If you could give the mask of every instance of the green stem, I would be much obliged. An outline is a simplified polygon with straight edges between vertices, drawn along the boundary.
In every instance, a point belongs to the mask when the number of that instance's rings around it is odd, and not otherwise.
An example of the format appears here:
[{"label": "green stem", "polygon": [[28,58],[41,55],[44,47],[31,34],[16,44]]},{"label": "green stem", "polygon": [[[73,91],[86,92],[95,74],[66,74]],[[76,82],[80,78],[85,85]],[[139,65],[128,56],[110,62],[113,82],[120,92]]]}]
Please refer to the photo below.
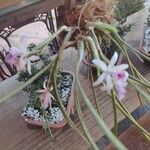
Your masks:
[{"label": "green stem", "polygon": [[115,133],[116,137],[118,134],[118,123],[117,114],[117,110],[115,102],[116,102],[116,98],[114,90],[112,90],[111,93],[112,102],[113,106],[114,118],[114,125]]},{"label": "green stem", "polygon": [[48,125],[47,129],[48,127],[48,131],[50,136],[53,142],[55,140],[52,133],[51,129]]},{"label": "green stem", "polygon": [[79,80],[78,75],[80,68],[81,61],[78,61],[76,69],[76,73],[77,85],[80,92],[83,98],[83,100],[88,108],[92,115],[95,119],[98,125],[106,135],[110,141],[114,144],[117,149],[123,150],[127,150],[125,146],[118,140],[116,136],[113,135],[113,134],[107,126],[103,120],[98,114],[94,107],[92,105],[90,101],[84,92],[81,85]]},{"label": "green stem", "polygon": [[130,51],[131,49],[133,53],[134,51],[134,53],[139,55],[146,59],[146,60],[150,61],[150,58],[144,54],[132,47],[127,43],[123,40],[121,38],[118,34],[119,33],[115,33],[115,35],[118,39],[118,41],[119,39],[121,43],[122,42],[124,44],[128,47],[129,47]]},{"label": "green stem", "polygon": [[[56,58],[55,59],[55,60],[52,73],[53,80],[52,81],[53,86],[55,94],[55,98],[58,105],[66,120],[73,129],[78,132],[78,133],[86,142],[90,144],[88,140],[86,138],[79,130],[74,124],[70,118],[67,112],[66,111],[64,106],[59,96],[59,94],[57,88],[57,75],[59,66],[63,52],[64,48],[65,50],[66,44],[69,40],[73,32],[74,31],[70,30],[65,37],[65,38],[58,52],[58,54]],[[73,84],[72,86],[74,86]]]},{"label": "green stem", "polygon": [[129,75],[130,80],[136,81],[138,83],[145,86],[145,87],[150,88],[150,84],[146,82],[145,82],[142,80],[140,80],[135,77],[131,75]]},{"label": "green stem", "polygon": [[[99,105],[98,101],[96,97],[96,94],[95,89],[93,85],[94,80],[93,82],[93,76],[92,69],[91,69],[90,70],[90,75],[91,73],[90,77],[92,78],[90,78],[92,90],[93,92],[95,102],[97,110],[97,111],[100,117],[101,116],[102,118],[102,116]],[[91,68],[91,65],[90,67]]]},{"label": "green stem", "polygon": [[45,131],[46,133],[48,129],[48,132],[50,136],[50,137],[52,140],[53,142],[54,140],[54,138],[51,130],[49,126],[48,116],[44,108],[42,108],[42,114],[44,115],[45,121],[43,127],[43,128]]},{"label": "green stem", "polygon": [[16,94],[20,91],[27,87],[29,85],[33,82],[46,71],[51,67],[51,63],[50,63],[46,66],[40,71],[28,80],[27,82],[23,83],[23,85],[22,85],[18,88],[13,91],[9,94],[5,96],[4,95],[1,99],[0,97],[0,103],[4,102],[5,101]]},{"label": "green stem", "polygon": [[98,41],[98,39],[94,31],[94,28],[92,28],[91,31],[93,35],[93,39],[97,48],[98,52],[100,53],[100,57],[107,63],[109,63],[109,60],[108,59],[103,53]]},{"label": "green stem", "polygon": [[138,51],[132,47],[124,41],[123,41],[119,35],[118,35],[116,27],[113,26],[103,22],[97,21],[99,22],[87,22],[86,25],[87,29],[88,28],[92,26],[93,28],[93,25],[96,29],[104,31],[106,30],[112,33],[116,39],[117,38],[122,44],[124,44],[130,48],[130,51],[131,49],[134,53],[135,51],[135,54],[138,54],[143,57],[149,61],[150,61],[150,58],[142,53]]},{"label": "green stem", "polygon": [[[79,103],[78,97],[76,91],[75,93],[75,105],[77,112],[78,117],[81,124],[81,126],[89,142],[88,145],[90,142],[90,144],[92,148],[92,149],[97,150],[99,149],[93,140],[89,131],[85,123],[81,109],[81,107]],[[78,90],[78,88],[74,88],[77,90]]]},{"label": "green stem", "polygon": [[137,86],[137,85],[132,82],[132,80],[128,79],[130,80],[128,80],[130,84],[134,87],[136,91],[140,93],[141,96],[143,96],[147,103],[150,104],[150,95],[146,94],[147,93],[142,90],[141,89],[141,88]]},{"label": "green stem", "polygon": [[62,32],[65,31],[69,31],[70,29],[66,26],[65,25],[61,27],[54,33],[48,38],[38,45],[36,47],[33,52],[29,53],[28,56],[29,57],[33,55],[35,55],[39,53],[41,53],[42,49],[56,37]]},{"label": "green stem", "polygon": [[[99,54],[93,40],[90,36],[82,36],[81,34],[80,38],[84,39],[83,40],[88,42],[93,54],[95,59],[99,59]],[[97,75],[100,75],[100,70],[101,69],[97,68]]]}]

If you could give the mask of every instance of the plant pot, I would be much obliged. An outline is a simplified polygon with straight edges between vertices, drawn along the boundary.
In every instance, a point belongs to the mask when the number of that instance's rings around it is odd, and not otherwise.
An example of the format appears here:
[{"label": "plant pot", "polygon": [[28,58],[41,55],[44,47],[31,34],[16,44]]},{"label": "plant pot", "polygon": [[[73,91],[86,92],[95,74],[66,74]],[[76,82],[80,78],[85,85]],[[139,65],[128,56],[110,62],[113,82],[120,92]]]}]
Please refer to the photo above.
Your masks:
[{"label": "plant pot", "polygon": [[[96,68],[95,64],[93,64],[93,63],[88,61],[87,59],[87,55],[85,55],[83,59],[84,60],[82,60],[85,65],[90,66],[93,68]],[[123,54],[121,52],[119,55],[119,60],[118,58],[117,64],[121,64],[123,58]]]},{"label": "plant pot", "polygon": [[0,3],[0,9],[2,9],[8,7],[9,7],[16,4],[21,2],[21,0],[1,0]]},{"label": "plant pot", "polygon": [[141,52],[149,57],[150,57],[150,51],[149,53],[144,50],[144,46],[145,42],[144,44],[145,35],[145,31],[148,27],[149,26],[144,26],[143,29],[141,38],[140,43],[140,50]]},{"label": "plant pot", "polygon": [[[74,96],[73,92],[74,78],[74,74],[72,72],[68,71],[66,71],[66,70],[61,72],[66,73],[72,76],[72,83],[71,90],[67,105],[66,110],[66,112],[69,114],[67,115],[74,114],[74,108],[73,110],[74,102]],[[23,118],[27,124],[37,126],[41,126],[41,128],[44,124],[44,122],[33,120],[27,117],[23,116]],[[49,124],[49,127],[52,128],[63,128],[67,123],[65,119],[65,117],[61,122],[57,123],[55,123]]]}]

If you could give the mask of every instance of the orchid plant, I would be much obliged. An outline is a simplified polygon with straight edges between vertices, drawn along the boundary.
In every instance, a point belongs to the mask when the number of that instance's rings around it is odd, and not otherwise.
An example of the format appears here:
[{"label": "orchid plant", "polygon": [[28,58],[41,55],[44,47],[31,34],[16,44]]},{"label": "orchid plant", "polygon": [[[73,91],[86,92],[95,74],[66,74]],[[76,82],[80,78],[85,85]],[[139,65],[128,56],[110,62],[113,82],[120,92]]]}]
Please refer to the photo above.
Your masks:
[{"label": "orchid plant", "polygon": [[[16,94],[21,90],[27,87],[48,70],[50,70],[50,78],[54,93],[54,95],[51,94],[50,87],[46,87],[44,84],[44,89],[36,91],[40,94],[40,100],[43,108],[45,109],[51,105],[51,98],[54,98],[63,114],[66,120],[71,127],[79,133],[79,134],[93,149],[98,150],[98,148],[93,139],[88,129],[84,120],[80,104],[78,100],[78,95],[81,95],[84,103],[86,104],[87,108],[95,119],[97,125],[114,145],[117,149],[126,150],[127,148],[121,143],[117,137],[117,132],[118,128],[117,124],[118,122],[117,113],[117,109],[133,123],[145,137],[147,139],[150,141],[150,133],[137,123],[135,119],[131,115],[126,108],[122,102],[126,95],[126,88],[128,84],[132,85],[138,95],[140,102],[143,103],[140,97],[143,97],[146,103],[150,104],[150,84],[148,80],[144,78],[141,74],[132,63],[129,57],[128,51],[126,50],[125,46],[141,60],[144,58],[150,61],[149,57],[137,50],[132,47],[121,38],[118,34],[116,27],[107,23],[98,20],[96,21],[85,21],[85,25],[82,27],[82,31],[79,26],[73,26],[69,27],[65,25],[61,27],[53,34],[49,38],[38,45],[31,52],[26,55],[24,55],[19,52],[13,47],[6,57],[6,61],[13,65],[18,65],[22,70],[27,65],[28,74],[32,74],[31,66],[30,61],[32,56],[36,56],[40,55],[44,52],[44,48],[56,37],[58,37],[61,33],[65,31],[65,35],[62,42],[58,52],[54,60],[50,60],[45,66],[28,80],[21,86],[4,97],[0,98],[0,103],[5,101],[12,96]],[[62,102],[58,93],[57,86],[57,77],[63,52],[64,52],[65,48],[72,46],[75,46],[78,51],[78,60],[76,65],[75,80],[74,88],[75,94],[74,100],[78,118],[81,124],[84,134],[76,127],[67,112]],[[94,83],[91,78],[91,82],[93,83],[93,92],[95,86],[100,86],[102,90],[106,90],[111,99],[112,99],[113,107],[114,118],[115,134],[109,129],[102,116],[99,109],[97,98],[95,101],[97,107],[95,109],[87,95],[86,95],[79,78],[82,62],[85,52],[88,56],[92,56],[92,63],[96,65],[98,79]],[[116,45],[118,51],[114,53],[110,60],[106,57],[101,47],[101,40],[104,35],[112,42]],[[118,58],[118,53],[122,53],[127,60],[127,64],[116,65]]]}]

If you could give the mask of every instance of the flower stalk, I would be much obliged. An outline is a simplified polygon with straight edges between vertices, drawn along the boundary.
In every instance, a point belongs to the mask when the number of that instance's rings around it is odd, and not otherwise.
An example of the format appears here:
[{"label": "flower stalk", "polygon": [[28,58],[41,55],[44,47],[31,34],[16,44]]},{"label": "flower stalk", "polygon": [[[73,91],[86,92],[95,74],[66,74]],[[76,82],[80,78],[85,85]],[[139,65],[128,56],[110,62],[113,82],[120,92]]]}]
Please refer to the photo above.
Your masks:
[{"label": "flower stalk", "polygon": [[81,96],[82,96],[83,100],[91,113],[98,125],[101,130],[102,128],[102,130],[106,135],[108,138],[114,145],[117,149],[126,150],[126,148],[113,134],[108,128],[106,124],[105,124],[103,120],[98,114],[95,110],[90,101],[84,92],[81,85],[78,77],[80,75],[78,75],[80,68],[80,66],[81,62],[79,61],[77,62],[76,71],[76,75],[77,83],[76,83],[80,92]]}]

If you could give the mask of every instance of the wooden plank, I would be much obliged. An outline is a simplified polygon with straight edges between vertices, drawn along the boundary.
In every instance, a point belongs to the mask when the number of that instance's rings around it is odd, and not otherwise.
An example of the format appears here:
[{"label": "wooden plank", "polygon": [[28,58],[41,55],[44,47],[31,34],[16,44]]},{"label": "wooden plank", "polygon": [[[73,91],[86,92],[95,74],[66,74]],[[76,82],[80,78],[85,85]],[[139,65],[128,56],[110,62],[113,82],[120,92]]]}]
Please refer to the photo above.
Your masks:
[{"label": "wooden plank", "polygon": [[68,10],[73,7],[75,6],[77,0],[65,0],[65,9]]},{"label": "wooden plank", "polygon": [[63,0],[35,0],[31,1],[27,0],[24,0],[23,2],[15,6],[1,10],[0,13],[0,30],[1,30],[7,26],[12,25],[14,25],[22,22],[34,17],[37,14],[48,11],[52,9],[60,6],[65,4],[65,1]]},{"label": "wooden plank", "polygon": [[[28,6],[34,5],[40,2],[45,3],[45,0],[22,0],[21,3],[15,5],[7,8],[1,9],[0,10],[0,17],[4,15],[6,15],[15,11],[19,11],[19,10],[24,8]],[[48,0],[51,1],[55,6],[55,0]]]},{"label": "wooden plank", "polygon": [[16,4],[21,2],[21,0],[1,0],[0,3],[0,9],[2,9],[8,7],[9,7]]},{"label": "wooden plank", "polygon": [[[124,133],[120,135],[119,139],[125,144],[128,149],[133,150],[148,150],[150,147],[150,142],[145,139],[139,132],[137,128],[133,125],[128,129],[124,132]],[[150,132],[150,112],[149,112],[147,113],[143,116],[143,117],[139,119],[138,123],[143,127],[149,132]],[[115,150],[114,146],[112,144],[108,146],[107,150]]]}]

